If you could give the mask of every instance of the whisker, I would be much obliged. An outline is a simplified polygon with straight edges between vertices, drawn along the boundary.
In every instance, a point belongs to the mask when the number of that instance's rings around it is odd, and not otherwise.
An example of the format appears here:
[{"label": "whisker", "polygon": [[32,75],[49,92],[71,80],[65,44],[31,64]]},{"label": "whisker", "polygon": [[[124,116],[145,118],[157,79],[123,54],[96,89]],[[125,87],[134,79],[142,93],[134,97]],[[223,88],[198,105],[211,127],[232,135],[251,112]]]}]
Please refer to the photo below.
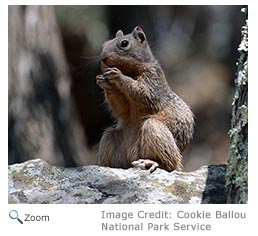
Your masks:
[{"label": "whisker", "polygon": [[92,59],[94,60],[90,60],[89,62],[85,62],[85,61],[75,67],[74,70],[82,70],[84,72],[90,67],[93,65],[98,63],[100,61],[96,59]]},{"label": "whisker", "polygon": [[84,56],[80,56],[80,58],[85,59],[97,59],[101,57],[99,56],[90,56],[88,57]]},{"label": "whisker", "polygon": [[96,66],[98,62],[99,61],[91,61],[86,64],[82,65],[83,72],[86,72],[89,68],[93,69],[93,65],[95,68]]},{"label": "whisker", "polygon": [[82,64],[82,67],[87,68],[91,65],[95,63],[99,63],[98,62],[97,60],[93,60],[87,63]]}]

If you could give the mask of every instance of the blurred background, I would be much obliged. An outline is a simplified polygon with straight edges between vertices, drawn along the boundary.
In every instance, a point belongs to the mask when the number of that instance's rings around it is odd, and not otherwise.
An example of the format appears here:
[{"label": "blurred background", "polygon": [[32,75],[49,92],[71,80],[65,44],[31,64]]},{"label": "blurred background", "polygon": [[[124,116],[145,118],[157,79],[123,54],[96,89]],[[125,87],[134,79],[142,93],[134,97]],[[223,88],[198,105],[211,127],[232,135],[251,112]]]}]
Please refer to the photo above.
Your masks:
[{"label": "blurred background", "polygon": [[137,24],[143,28],[153,52],[164,70],[171,88],[188,103],[195,115],[195,133],[192,141],[183,154],[185,170],[192,171],[203,165],[227,163],[229,147],[228,131],[230,127],[231,107],[236,69],[236,62],[239,55],[237,50],[241,37],[241,27],[244,22],[244,15],[241,11],[242,6],[53,6],[9,6],[9,105],[9,133],[8,137],[9,145],[9,164],[20,162],[34,158],[41,158],[53,165],[66,166],[77,166],[97,163],[96,153],[103,130],[114,123],[104,104],[104,97],[102,92],[95,82],[95,77],[100,71],[99,57],[103,42],[113,37],[119,28],[125,33],[130,33]]}]

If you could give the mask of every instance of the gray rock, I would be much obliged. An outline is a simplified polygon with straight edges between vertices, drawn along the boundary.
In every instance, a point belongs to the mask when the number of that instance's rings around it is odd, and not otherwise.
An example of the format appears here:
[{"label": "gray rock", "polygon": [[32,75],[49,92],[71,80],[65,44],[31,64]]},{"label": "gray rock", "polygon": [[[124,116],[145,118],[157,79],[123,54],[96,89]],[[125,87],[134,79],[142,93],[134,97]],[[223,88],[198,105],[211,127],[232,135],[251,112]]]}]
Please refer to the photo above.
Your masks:
[{"label": "gray rock", "polygon": [[161,169],[157,169],[152,175],[148,171],[131,168],[126,170],[95,166],[88,166],[73,168],[66,168],[51,166],[39,159],[35,159],[19,164],[9,165],[9,203],[168,203],[225,203],[224,181],[224,177],[226,170],[226,166],[222,165],[216,166],[204,166],[193,172],[182,172],[174,171],[170,173]]}]

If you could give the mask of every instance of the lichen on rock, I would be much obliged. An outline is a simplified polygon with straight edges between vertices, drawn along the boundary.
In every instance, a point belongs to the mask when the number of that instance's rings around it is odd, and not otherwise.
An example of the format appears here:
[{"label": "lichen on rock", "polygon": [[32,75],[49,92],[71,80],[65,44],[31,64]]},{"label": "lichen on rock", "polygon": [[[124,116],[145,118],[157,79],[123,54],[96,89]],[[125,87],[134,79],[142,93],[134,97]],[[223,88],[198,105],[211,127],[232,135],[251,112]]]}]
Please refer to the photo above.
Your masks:
[{"label": "lichen on rock", "polygon": [[111,203],[209,203],[225,203],[225,196],[223,195],[224,179],[226,168],[224,165],[216,166],[204,166],[193,172],[182,172],[176,171],[170,172],[160,169],[151,174],[147,171],[133,168],[127,169],[117,169],[105,167],[93,166],[88,166],[73,168],[66,168],[51,166],[39,158],[19,164],[9,165],[9,203]]},{"label": "lichen on rock", "polygon": [[248,193],[248,31],[247,8],[243,8],[246,15],[246,20],[245,24],[242,28],[242,39],[240,44],[238,50],[240,54],[237,64],[238,67],[237,76],[235,80],[235,93],[233,99],[232,107],[232,111],[231,128],[229,132],[230,138],[230,143],[229,162],[227,170],[226,179],[227,203],[247,203]]}]

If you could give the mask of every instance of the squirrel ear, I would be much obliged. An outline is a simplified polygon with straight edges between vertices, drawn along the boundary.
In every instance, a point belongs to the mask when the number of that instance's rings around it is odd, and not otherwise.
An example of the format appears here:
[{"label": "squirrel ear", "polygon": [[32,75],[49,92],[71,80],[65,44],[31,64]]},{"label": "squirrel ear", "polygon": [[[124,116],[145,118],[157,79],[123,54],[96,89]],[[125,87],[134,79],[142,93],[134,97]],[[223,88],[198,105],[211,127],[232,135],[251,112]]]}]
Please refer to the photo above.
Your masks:
[{"label": "squirrel ear", "polygon": [[124,35],[122,31],[123,30],[118,30],[115,36],[115,37],[119,37]]},{"label": "squirrel ear", "polygon": [[147,40],[145,34],[142,29],[138,26],[136,26],[133,31],[132,33],[135,38],[142,43]]}]

